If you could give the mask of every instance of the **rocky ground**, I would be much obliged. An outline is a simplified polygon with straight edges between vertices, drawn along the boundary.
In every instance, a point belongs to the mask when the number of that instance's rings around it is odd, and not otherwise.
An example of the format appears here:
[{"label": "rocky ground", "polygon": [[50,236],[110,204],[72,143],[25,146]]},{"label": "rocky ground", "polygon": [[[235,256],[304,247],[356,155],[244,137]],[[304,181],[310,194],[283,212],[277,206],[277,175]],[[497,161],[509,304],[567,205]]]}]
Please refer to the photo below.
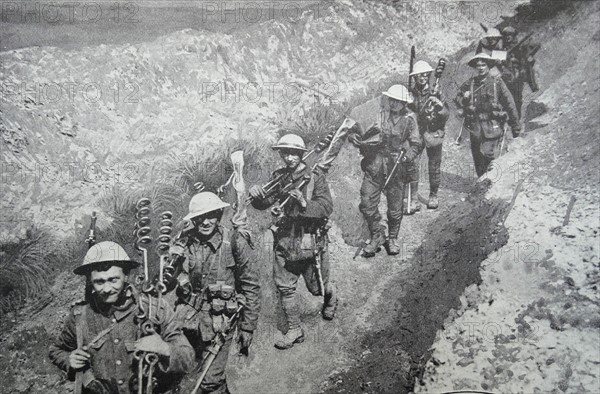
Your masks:
[{"label": "rocky ground", "polygon": [[[320,301],[301,291],[307,342],[283,353],[271,345],[283,323],[272,281],[267,235],[260,266],[264,305],[250,358],[232,357],[228,372],[233,393],[328,392],[441,392],[455,390],[502,392],[600,392],[598,325],[598,146],[594,143],[598,127],[597,2],[577,5],[548,22],[536,24],[536,40],[545,43],[537,58],[541,91],[528,97],[528,135],[513,142],[488,178],[475,182],[467,140],[461,147],[452,144],[461,123],[452,117],[443,160],[442,207],[403,219],[403,254],[392,259],[383,253],[372,259],[352,259],[360,234],[358,153],[350,148],[342,151],[330,180],[336,203],[331,248],[341,302],[337,319],[327,323],[319,317]],[[402,14],[380,4],[340,1],[332,12],[334,20],[306,15],[301,25],[273,21],[228,34],[188,30],[163,36],[152,42],[102,45],[88,49],[29,48],[1,53],[3,79],[18,87],[25,80],[53,83],[107,81],[101,86],[129,86],[142,101],[127,102],[104,96],[96,103],[81,95],[71,100],[47,100],[47,94],[5,94],[1,103],[4,175],[1,201],[13,214],[4,220],[2,239],[13,239],[33,221],[66,236],[85,224],[84,216],[95,208],[106,218],[97,197],[118,186],[130,191],[164,177],[172,154],[194,154],[200,146],[249,134],[265,145],[272,141],[277,125],[304,112],[327,92],[304,89],[299,101],[203,101],[200,80],[226,84],[260,81],[336,83],[338,100],[365,100],[380,86],[405,73],[407,46],[396,44],[413,40],[433,62],[441,54],[452,55],[445,88],[451,98],[453,86],[470,76],[463,65],[469,44],[479,32],[477,26],[444,25],[438,30],[402,24]],[[65,393],[72,387],[45,359],[47,342],[56,334],[71,302],[79,297],[82,284],[67,271],[59,274],[49,295],[2,319],[0,370],[3,393]],[[102,171],[63,178],[36,176],[36,168],[48,168],[49,163],[76,163],[75,169],[99,164]],[[137,167],[119,167],[125,154]],[[422,176],[420,195],[428,196],[426,176]]]}]

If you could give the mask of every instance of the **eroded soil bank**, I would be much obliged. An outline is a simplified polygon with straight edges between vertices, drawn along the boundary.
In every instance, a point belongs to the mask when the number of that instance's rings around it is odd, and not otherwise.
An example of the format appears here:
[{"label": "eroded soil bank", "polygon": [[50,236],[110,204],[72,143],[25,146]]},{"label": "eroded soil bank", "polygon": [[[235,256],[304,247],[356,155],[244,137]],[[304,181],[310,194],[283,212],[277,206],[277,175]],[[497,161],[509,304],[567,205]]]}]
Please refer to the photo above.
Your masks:
[{"label": "eroded soil bank", "polygon": [[377,321],[377,328],[364,337],[356,348],[358,364],[339,374],[332,376],[325,386],[325,392],[352,392],[391,393],[408,392],[412,390],[415,377],[421,374],[424,361],[428,359],[430,349],[438,329],[442,327],[444,319],[452,308],[457,308],[460,304],[459,298],[467,286],[480,283],[479,264],[508,241],[507,231],[501,224],[507,204],[502,200],[489,200],[484,197],[490,181],[483,181],[475,185],[467,198],[454,204],[429,225],[422,243],[415,252],[413,257],[404,263],[409,267],[400,277],[392,279],[382,292],[381,302],[371,313],[372,318]]}]

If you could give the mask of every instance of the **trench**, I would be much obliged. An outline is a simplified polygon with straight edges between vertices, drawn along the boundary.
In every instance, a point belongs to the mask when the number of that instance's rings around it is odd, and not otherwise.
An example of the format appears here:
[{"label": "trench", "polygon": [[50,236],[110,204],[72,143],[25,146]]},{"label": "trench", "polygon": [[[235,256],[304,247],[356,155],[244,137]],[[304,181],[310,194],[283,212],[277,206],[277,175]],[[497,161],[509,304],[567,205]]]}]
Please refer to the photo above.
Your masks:
[{"label": "trench", "polygon": [[485,193],[492,183],[488,182],[476,182],[465,199],[454,204],[427,227],[423,241],[407,263],[410,269],[388,282],[383,292],[383,300],[371,313],[372,319],[379,319],[379,329],[365,333],[353,350],[356,363],[346,370],[331,376],[324,385],[324,393],[346,392],[405,393],[412,392],[416,382],[421,378],[438,330],[444,328],[444,322],[453,308],[460,307],[460,296],[469,285],[482,283],[479,271],[480,263],[508,242],[508,234],[502,223],[508,204],[502,200],[486,200]]}]

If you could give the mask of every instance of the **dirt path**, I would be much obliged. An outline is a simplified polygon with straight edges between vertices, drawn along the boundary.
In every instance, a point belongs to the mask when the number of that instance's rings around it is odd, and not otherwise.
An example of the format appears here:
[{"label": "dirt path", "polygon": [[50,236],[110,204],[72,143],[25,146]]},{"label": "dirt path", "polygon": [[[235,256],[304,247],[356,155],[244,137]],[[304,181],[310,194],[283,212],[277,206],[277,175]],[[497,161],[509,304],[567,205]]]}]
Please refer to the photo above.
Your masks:
[{"label": "dirt path", "polygon": [[[281,316],[273,284],[268,273],[264,279],[263,312],[257,333],[257,343],[249,360],[236,358],[234,354],[228,371],[234,393],[298,393],[317,392],[334,384],[334,392],[343,388],[350,392],[356,391],[358,382],[378,379],[373,371],[352,369],[347,374],[337,375],[356,363],[358,354],[378,360],[391,349],[409,347],[409,354],[416,353],[422,341],[414,339],[424,332],[418,327],[425,324],[431,327],[430,338],[435,334],[435,325],[423,320],[425,314],[438,321],[444,314],[444,306],[453,304],[466,286],[476,280],[465,272],[478,272],[467,265],[452,271],[440,269],[446,256],[435,256],[437,263],[423,270],[425,258],[429,261],[431,256],[413,257],[429,247],[417,249],[426,235],[442,217],[444,222],[458,213],[449,210],[451,206],[467,196],[468,186],[472,181],[457,173],[446,178],[455,182],[451,188],[446,183],[441,189],[442,207],[436,211],[424,210],[419,214],[405,217],[402,225],[404,241],[402,254],[393,258],[382,252],[372,259],[351,259],[357,248],[341,243],[341,230],[334,226],[330,236],[334,241],[332,245],[333,267],[341,302],[336,319],[329,323],[321,319],[319,299],[310,296],[304,288],[299,292],[303,310],[303,321],[307,339],[304,343],[286,351],[279,351],[272,346],[278,329],[283,329]],[[466,151],[466,146],[457,147],[448,145],[443,170],[450,174]],[[424,313],[421,307],[423,299],[415,295],[423,293],[435,294],[448,300],[435,310]],[[461,226],[465,229],[479,219],[479,210],[461,223],[451,223],[446,226]],[[404,322],[405,329],[398,331],[402,336],[402,342],[393,339],[399,316]],[[451,241],[455,243],[453,262],[457,261],[464,235]],[[426,178],[422,180],[421,196],[428,196],[428,186]],[[466,202],[458,209],[463,212],[471,211],[473,202]],[[446,236],[435,231],[430,245]],[[432,307],[438,303],[438,298],[425,301]],[[268,261],[262,268],[263,274],[271,269]],[[471,232],[485,231],[482,227],[473,226]],[[358,166],[356,162],[340,164],[345,167]],[[380,384],[374,392],[387,391]],[[357,206],[359,196],[356,190],[353,195]],[[405,373],[410,372],[410,363],[406,363]],[[398,387],[394,382],[392,392],[398,392]],[[447,280],[453,285],[446,289]],[[322,384],[335,376],[331,383]],[[407,388],[410,381],[402,380]],[[361,373],[367,373],[368,378],[361,377]],[[357,208],[352,214],[359,216]],[[355,375],[355,380],[346,378]],[[431,284],[422,289],[424,283]],[[460,276],[465,280],[456,280]],[[340,386],[338,380],[344,383]]]}]

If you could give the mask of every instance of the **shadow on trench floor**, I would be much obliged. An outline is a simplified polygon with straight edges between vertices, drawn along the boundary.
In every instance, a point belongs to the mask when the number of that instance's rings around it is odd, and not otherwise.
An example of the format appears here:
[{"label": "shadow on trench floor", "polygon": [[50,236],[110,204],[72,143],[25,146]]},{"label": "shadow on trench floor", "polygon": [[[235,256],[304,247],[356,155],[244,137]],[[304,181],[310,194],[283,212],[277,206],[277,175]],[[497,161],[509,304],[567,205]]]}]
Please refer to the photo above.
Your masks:
[{"label": "shadow on trench floor", "polygon": [[412,391],[416,379],[422,375],[424,364],[429,357],[429,350],[435,338],[437,330],[443,328],[443,323],[450,310],[460,305],[459,297],[467,286],[480,282],[479,265],[491,253],[505,245],[509,234],[501,224],[508,204],[499,200],[486,200],[484,196],[490,182],[481,182],[474,185],[465,201],[459,201],[429,225],[424,240],[408,263],[412,268],[401,279],[391,280],[384,290],[387,300],[379,304],[372,312],[372,319],[381,321],[380,329],[366,334],[357,344],[354,350],[357,362],[354,366],[329,378],[324,387],[325,393],[346,392],[406,393]]}]

